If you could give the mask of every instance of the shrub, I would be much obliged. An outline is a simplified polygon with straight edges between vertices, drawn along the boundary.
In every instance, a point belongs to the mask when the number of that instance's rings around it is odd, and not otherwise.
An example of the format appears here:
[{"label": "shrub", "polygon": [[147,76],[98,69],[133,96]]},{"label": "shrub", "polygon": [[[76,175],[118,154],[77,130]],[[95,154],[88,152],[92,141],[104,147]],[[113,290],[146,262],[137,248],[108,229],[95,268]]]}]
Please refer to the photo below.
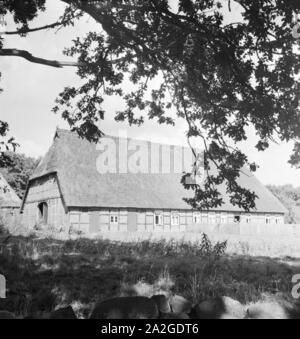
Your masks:
[{"label": "shrub", "polygon": [[217,245],[213,245],[211,241],[206,234],[203,234],[201,242],[201,246],[200,246],[202,254],[212,256],[220,257],[224,255],[225,255],[227,247],[227,241],[223,242],[219,242],[215,244]]},{"label": "shrub", "polygon": [[3,234],[7,233],[6,232],[6,231],[3,218],[0,216],[0,235]]}]

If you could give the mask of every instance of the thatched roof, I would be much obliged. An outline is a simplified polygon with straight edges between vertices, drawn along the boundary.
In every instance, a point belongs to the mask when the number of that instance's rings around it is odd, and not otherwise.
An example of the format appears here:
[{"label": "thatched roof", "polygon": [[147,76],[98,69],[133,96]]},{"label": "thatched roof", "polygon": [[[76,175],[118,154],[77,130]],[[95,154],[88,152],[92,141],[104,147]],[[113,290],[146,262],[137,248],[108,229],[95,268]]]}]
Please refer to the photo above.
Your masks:
[{"label": "thatched roof", "polygon": [[0,208],[10,208],[12,207],[17,208],[21,206],[21,201],[20,199],[15,192],[7,182],[1,173],[0,174]]},{"label": "thatched roof", "polygon": [[[184,202],[183,198],[191,196],[191,192],[184,189],[181,183],[182,174],[131,174],[102,174],[97,171],[96,165],[100,152],[96,149],[96,145],[80,138],[75,134],[65,130],[58,129],[52,146],[34,173],[30,182],[38,178],[51,174],[56,173],[64,201],[67,207],[124,208],[155,209],[166,209],[185,210],[191,207]],[[242,186],[254,190],[259,197],[257,201],[257,212],[270,213],[285,213],[286,211],[282,204],[249,172],[245,170],[241,175],[239,181]],[[217,210],[227,211],[241,211],[238,207],[232,206],[226,194],[225,186],[220,188],[223,195],[225,204]],[[115,139],[116,143],[120,139]]]}]

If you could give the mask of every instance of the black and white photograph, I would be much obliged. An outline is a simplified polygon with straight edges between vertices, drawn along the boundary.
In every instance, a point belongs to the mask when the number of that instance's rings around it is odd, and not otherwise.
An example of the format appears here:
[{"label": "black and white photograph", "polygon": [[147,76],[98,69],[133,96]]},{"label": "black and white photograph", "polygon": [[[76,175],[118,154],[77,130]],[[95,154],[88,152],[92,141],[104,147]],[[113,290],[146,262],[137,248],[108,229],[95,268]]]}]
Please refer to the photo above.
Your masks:
[{"label": "black and white photograph", "polygon": [[98,335],[121,335],[129,337],[145,334],[199,335],[203,320],[300,319],[300,0],[0,0],[0,311],[1,327],[5,320],[94,320]]}]

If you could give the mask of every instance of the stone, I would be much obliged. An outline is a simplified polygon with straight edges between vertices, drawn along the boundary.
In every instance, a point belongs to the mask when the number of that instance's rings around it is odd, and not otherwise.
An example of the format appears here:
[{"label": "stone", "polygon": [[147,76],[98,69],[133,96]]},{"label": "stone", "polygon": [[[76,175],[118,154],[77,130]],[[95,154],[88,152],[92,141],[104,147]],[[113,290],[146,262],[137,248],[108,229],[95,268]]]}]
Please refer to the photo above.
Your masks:
[{"label": "stone", "polygon": [[179,314],[173,313],[161,313],[160,319],[164,319],[177,320],[183,320],[190,319],[190,318],[187,314],[183,313]]},{"label": "stone", "polygon": [[16,319],[16,317],[14,316],[15,315],[7,311],[0,311],[0,319]]},{"label": "stone", "polygon": [[244,319],[246,316],[246,307],[239,302],[231,298],[227,297],[223,297],[222,299],[225,309],[226,313],[228,317],[232,317],[238,319]]},{"label": "stone", "polygon": [[285,308],[283,306],[276,302],[258,302],[258,303],[250,305],[247,311],[247,315],[246,318],[249,319],[289,319],[289,315]]},{"label": "stone", "polygon": [[158,308],[156,304],[152,299],[144,297],[118,297],[120,298],[115,298],[104,301],[97,304],[96,305],[89,319],[158,319],[159,315]]},{"label": "stone", "polygon": [[188,300],[183,297],[176,295],[175,295],[170,298],[169,303],[173,314],[174,313],[180,314],[184,313],[188,314],[191,312],[192,308],[192,304]]},{"label": "stone", "polygon": [[194,314],[197,319],[226,319],[224,318],[244,319],[246,316],[246,308],[239,302],[228,297],[221,297],[205,301],[195,306],[194,310]]},{"label": "stone", "polygon": [[155,295],[150,298],[156,303],[156,304],[158,308],[159,312],[164,313],[171,313],[171,308],[169,303],[168,300],[165,295]]},{"label": "stone", "polygon": [[77,319],[77,318],[72,307],[71,306],[67,306],[69,307],[59,309],[55,311],[50,314],[50,319],[66,319],[68,320],[73,319]]},{"label": "stone", "polygon": [[221,304],[220,306],[216,300],[210,300],[208,301],[204,301],[196,305],[193,310],[193,314],[196,319],[217,319],[224,313],[224,309],[223,309]]},{"label": "stone", "polygon": [[287,315],[289,319],[298,320],[300,320],[300,305],[299,301],[294,302],[292,303],[285,301],[284,303],[283,301],[283,306],[285,309]]},{"label": "stone", "polygon": [[223,315],[218,319],[223,320],[240,320],[240,318],[238,318],[232,315],[226,314]]}]

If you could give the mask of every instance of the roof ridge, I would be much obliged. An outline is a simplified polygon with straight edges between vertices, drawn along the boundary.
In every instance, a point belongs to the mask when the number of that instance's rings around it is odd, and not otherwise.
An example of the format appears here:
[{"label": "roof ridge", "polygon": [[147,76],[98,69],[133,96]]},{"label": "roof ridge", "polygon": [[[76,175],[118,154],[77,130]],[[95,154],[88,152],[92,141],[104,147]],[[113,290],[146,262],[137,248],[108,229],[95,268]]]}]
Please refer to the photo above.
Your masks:
[{"label": "roof ridge", "polygon": [[[113,139],[122,140],[126,139],[129,141],[135,141],[149,143],[155,145],[165,146],[174,147],[179,147],[187,149],[190,149],[189,145],[178,144],[170,143],[166,143],[155,141],[154,141],[147,139],[141,139],[134,137],[127,136],[127,137],[120,136],[108,134],[104,134],[102,138],[109,138]],[[60,135],[69,135],[80,138],[78,134],[74,131],[75,132],[65,129],[64,129],[57,127],[56,130],[54,139]],[[81,140],[85,140],[84,138]]]}]

